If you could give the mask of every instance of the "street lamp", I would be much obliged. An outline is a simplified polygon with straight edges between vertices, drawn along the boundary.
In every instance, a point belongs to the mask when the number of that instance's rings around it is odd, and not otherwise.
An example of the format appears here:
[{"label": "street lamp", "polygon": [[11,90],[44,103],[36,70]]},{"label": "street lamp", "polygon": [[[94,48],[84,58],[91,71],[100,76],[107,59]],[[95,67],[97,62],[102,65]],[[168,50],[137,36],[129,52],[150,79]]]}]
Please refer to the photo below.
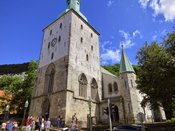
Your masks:
[{"label": "street lamp", "polygon": [[22,123],[23,126],[24,124],[25,117],[26,115],[26,111],[28,107],[29,104],[28,99],[25,103],[24,108],[25,106],[24,113]]},{"label": "street lamp", "polygon": [[9,111],[10,107],[8,104],[5,108],[5,114],[4,118],[5,120],[8,119],[9,115]]},{"label": "street lamp", "polygon": [[91,100],[90,96],[88,101],[89,109],[89,117],[90,117],[89,121],[90,131],[92,131],[92,126],[91,113],[91,108],[92,106],[91,104]]}]

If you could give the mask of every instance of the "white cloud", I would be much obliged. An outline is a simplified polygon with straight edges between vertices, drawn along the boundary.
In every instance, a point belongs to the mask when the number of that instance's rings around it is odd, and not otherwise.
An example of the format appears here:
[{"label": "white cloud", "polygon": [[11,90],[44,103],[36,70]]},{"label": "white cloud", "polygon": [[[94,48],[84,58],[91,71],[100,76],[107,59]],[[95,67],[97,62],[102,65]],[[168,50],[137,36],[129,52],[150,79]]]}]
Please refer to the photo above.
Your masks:
[{"label": "white cloud", "polygon": [[148,3],[150,0],[139,0],[139,2],[143,8],[146,8]]},{"label": "white cloud", "polygon": [[114,50],[108,49],[107,48],[105,52],[101,54],[101,57],[102,61],[107,61],[111,60],[113,62],[111,63],[116,63],[120,61],[120,50],[118,49]]},{"label": "white cloud", "polygon": [[143,8],[146,8],[151,7],[154,11],[154,16],[156,16],[162,14],[164,16],[165,20],[166,21],[170,21],[175,19],[175,0],[139,0],[139,2]]},{"label": "white cloud", "polygon": [[120,47],[123,45],[125,49],[128,48],[130,48],[136,44],[133,42],[133,40],[134,38],[138,36],[141,38],[142,38],[142,36],[139,30],[136,30],[130,34],[122,30],[119,30],[119,32],[124,38],[124,40],[120,42]]},{"label": "white cloud", "polygon": [[114,64],[120,61],[120,56],[121,58],[120,54],[120,50],[118,49],[113,49],[111,48],[112,42],[110,41],[106,41],[102,43],[101,46],[101,53],[102,51],[101,56],[101,61],[103,65],[110,64]]},{"label": "white cloud", "polygon": [[156,40],[158,36],[157,35],[153,35],[152,39],[153,39],[154,42]]},{"label": "white cloud", "polygon": [[136,30],[132,33],[133,37],[136,37],[137,35],[141,37],[140,38],[144,37],[142,36],[140,31],[138,30]]},{"label": "white cloud", "polygon": [[113,5],[115,2],[114,0],[108,0],[107,6],[109,7]]}]

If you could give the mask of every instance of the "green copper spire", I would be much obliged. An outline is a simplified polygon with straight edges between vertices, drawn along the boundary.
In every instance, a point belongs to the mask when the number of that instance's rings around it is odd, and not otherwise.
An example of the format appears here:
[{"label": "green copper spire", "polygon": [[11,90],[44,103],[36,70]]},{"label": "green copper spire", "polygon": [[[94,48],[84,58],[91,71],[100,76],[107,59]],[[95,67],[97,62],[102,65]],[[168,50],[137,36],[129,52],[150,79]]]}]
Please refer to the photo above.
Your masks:
[{"label": "green copper spire", "polygon": [[80,0],[66,0],[67,4],[67,7],[66,12],[70,10],[71,9],[73,9],[81,16],[87,21],[87,19],[80,11]]},{"label": "green copper spire", "polygon": [[135,72],[126,54],[122,45],[122,53],[120,65],[120,72],[119,70],[120,74],[122,73],[126,73],[124,72],[129,73],[135,73]]},{"label": "green copper spire", "polygon": [[68,10],[72,8],[73,9],[78,12],[80,11],[80,0],[67,0],[67,8]]}]

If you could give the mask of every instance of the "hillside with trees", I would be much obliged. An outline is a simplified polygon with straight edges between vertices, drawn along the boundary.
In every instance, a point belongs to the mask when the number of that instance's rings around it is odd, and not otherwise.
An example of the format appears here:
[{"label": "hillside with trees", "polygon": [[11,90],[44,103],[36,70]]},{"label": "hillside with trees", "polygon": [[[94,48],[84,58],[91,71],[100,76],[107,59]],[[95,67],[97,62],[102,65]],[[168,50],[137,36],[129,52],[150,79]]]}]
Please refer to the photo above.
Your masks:
[{"label": "hillside with trees", "polygon": [[[110,65],[102,66],[103,68],[107,70],[113,74],[117,76],[121,75],[119,74],[120,64],[116,64],[114,65]],[[137,72],[139,68],[139,66],[135,65],[133,65],[133,67],[137,75]]]},{"label": "hillside with trees", "polygon": [[0,75],[11,74],[19,74],[23,72],[26,72],[28,68],[29,63],[24,63],[22,64],[14,64],[4,65],[0,65]]}]

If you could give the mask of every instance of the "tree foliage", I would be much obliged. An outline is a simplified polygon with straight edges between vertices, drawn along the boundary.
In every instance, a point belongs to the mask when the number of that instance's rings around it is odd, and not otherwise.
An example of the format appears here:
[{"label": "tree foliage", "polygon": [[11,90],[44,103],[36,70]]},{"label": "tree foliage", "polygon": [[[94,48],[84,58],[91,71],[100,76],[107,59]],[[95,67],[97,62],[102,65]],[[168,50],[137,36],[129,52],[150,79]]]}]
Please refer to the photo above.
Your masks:
[{"label": "tree foliage", "polygon": [[119,76],[119,71],[120,65],[118,64],[115,65],[111,66],[113,65],[103,66],[102,67],[111,73],[117,76]]},{"label": "tree foliage", "polygon": [[139,69],[137,75],[137,80],[138,88],[140,92],[146,94],[145,101],[149,101],[151,104],[152,108],[157,109],[158,105],[162,105],[164,108],[166,115],[166,116],[169,120],[172,117],[173,113],[173,99],[175,95],[175,83],[174,85],[175,77],[175,66],[174,57],[175,35],[174,33],[169,33],[165,39],[163,41],[161,45],[155,42],[150,43],[152,44],[145,43],[144,47],[143,47],[138,51],[137,56],[139,67]]},{"label": "tree foliage", "polygon": [[[102,67],[111,73],[117,76],[121,75],[120,74],[119,72],[120,66],[120,64],[116,64],[114,65],[110,65],[102,66]],[[137,72],[139,68],[139,66],[135,65],[133,65],[133,67],[137,75]]]},{"label": "tree foliage", "polygon": [[13,95],[11,102],[11,105],[16,105],[17,109],[15,109],[19,112],[23,112],[24,106],[24,104],[26,100],[30,101],[32,92],[32,90],[34,86],[36,75],[37,62],[33,61],[31,61],[28,66],[28,69],[23,79],[19,76],[2,76],[0,79],[0,85],[1,89],[5,90],[5,92]]}]

